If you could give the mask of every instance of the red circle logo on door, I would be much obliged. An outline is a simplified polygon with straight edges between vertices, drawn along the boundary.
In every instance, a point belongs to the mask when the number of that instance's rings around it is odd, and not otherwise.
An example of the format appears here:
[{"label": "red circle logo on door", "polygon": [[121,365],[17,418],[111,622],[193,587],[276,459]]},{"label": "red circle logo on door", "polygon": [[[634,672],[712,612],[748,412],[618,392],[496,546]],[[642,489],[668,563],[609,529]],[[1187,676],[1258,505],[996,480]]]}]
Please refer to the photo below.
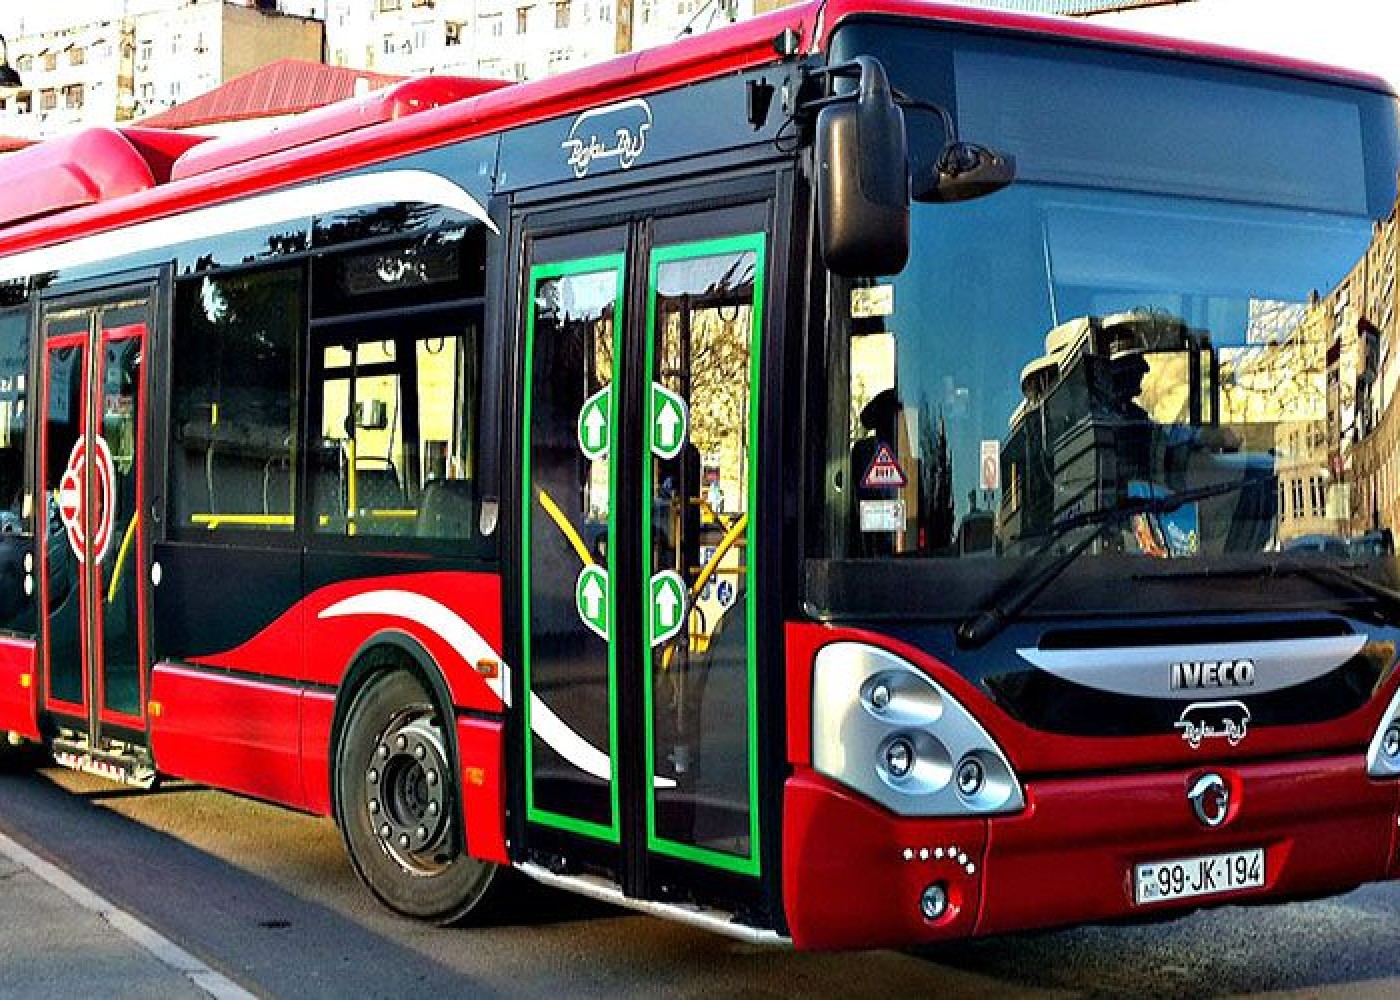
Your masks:
[{"label": "red circle logo on door", "polygon": [[[84,480],[88,464],[86,441],[80,438],[73,447],[59,485],[58,498],[59,510],[72,550],[81,561],[89,547],[84,524]],[[110,450],[103,436],[98,435],[94,437],[93,490],[95,509],[88,520],[94,528],[90,546],[93,560],[99,563],[105,556],[113,533],[115,470]]]}]

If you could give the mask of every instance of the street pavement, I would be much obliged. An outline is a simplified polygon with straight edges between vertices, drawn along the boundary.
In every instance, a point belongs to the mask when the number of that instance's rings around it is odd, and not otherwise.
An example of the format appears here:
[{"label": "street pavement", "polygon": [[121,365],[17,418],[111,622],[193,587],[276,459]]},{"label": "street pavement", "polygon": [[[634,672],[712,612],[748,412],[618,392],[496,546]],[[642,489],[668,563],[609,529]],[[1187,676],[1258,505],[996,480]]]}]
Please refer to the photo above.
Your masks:
[{"label": "street pavement", "polygon": [[355,879],[333,823],[174,781],[149,794],[50,766],[8,769],[0,755],[0,835],[16,846],[0,851],[0,997],[149,997],[262,996],[300,1000],[407,997],[673,998],[677,1000],[881,997],[1139,997],[1196,999],[1287,991],[1308,998],[1398,997],[1400,989],[1400,882],[1373,884],[1333,898],[1282,905],[1220,907],[1149,925],[1080,927],[909,950],[813,954],[745,945],[695,929],[540,890],[498,921],[468,928],[438,929],[403,920],[384,911]]},{"label": "street pavement", "polygon": [[0,998],[70,998],[86,996],[151,1000],[209,1000],[234,1000],[251,995],[23,846],[0,833]]}]

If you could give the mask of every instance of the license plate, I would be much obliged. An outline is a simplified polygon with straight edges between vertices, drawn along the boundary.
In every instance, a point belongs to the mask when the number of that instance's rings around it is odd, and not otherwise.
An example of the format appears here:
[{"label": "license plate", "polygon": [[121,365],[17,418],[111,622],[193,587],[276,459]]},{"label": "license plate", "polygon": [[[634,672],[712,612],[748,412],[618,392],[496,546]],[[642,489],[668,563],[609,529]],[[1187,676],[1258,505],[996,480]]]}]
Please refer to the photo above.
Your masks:
[{"label": "license plate", "polygon": [[1262,887],[1265,883],[1264,849],[1252,849],[1241,851],[1140,864],[1134,868],[1135,902],[1141,905]]}]

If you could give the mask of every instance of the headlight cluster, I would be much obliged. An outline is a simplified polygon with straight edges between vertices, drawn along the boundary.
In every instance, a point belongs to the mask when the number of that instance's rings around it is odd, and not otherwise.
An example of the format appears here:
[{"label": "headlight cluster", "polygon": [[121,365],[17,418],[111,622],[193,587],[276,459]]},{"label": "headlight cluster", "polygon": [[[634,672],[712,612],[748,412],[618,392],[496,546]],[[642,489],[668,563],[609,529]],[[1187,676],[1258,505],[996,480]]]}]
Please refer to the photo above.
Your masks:
[{"label": "headlight cluster", "polygon": [[1367,756],[1367,767],[1368,775],[1374,778],[1391,778],[1400,777],[1400,692],[1396,693],[1384,714],[1369,746]]},{"label": "headlight cluster", "polygon": [[815,769],[900,814],[915,816],[957,816],[1018,811],[1025,803],[1020,784],[1005,756],[988,733],[963,706],[931,678],[898,656],[864,643],[837,642],[820,649],[815,661],[813,687],[813,758]]}]

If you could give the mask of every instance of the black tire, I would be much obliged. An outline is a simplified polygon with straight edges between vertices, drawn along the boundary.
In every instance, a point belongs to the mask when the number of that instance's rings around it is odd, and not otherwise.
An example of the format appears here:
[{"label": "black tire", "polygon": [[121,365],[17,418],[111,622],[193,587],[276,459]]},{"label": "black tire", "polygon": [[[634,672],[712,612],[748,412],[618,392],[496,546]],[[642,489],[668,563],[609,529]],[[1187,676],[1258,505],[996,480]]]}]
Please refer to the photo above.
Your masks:
[{"label": "black tire", "polygon": [[461,830],[460,785],[439,714],[421,680],[405,670],[397,670],[374,677],[354,698],[337,748],[334,791],[341,832],[357,875],[384,905],[403,916],[446,925],[487,912],[507,872],[502,866],[472,858],[460,849],[466,838]]}]

